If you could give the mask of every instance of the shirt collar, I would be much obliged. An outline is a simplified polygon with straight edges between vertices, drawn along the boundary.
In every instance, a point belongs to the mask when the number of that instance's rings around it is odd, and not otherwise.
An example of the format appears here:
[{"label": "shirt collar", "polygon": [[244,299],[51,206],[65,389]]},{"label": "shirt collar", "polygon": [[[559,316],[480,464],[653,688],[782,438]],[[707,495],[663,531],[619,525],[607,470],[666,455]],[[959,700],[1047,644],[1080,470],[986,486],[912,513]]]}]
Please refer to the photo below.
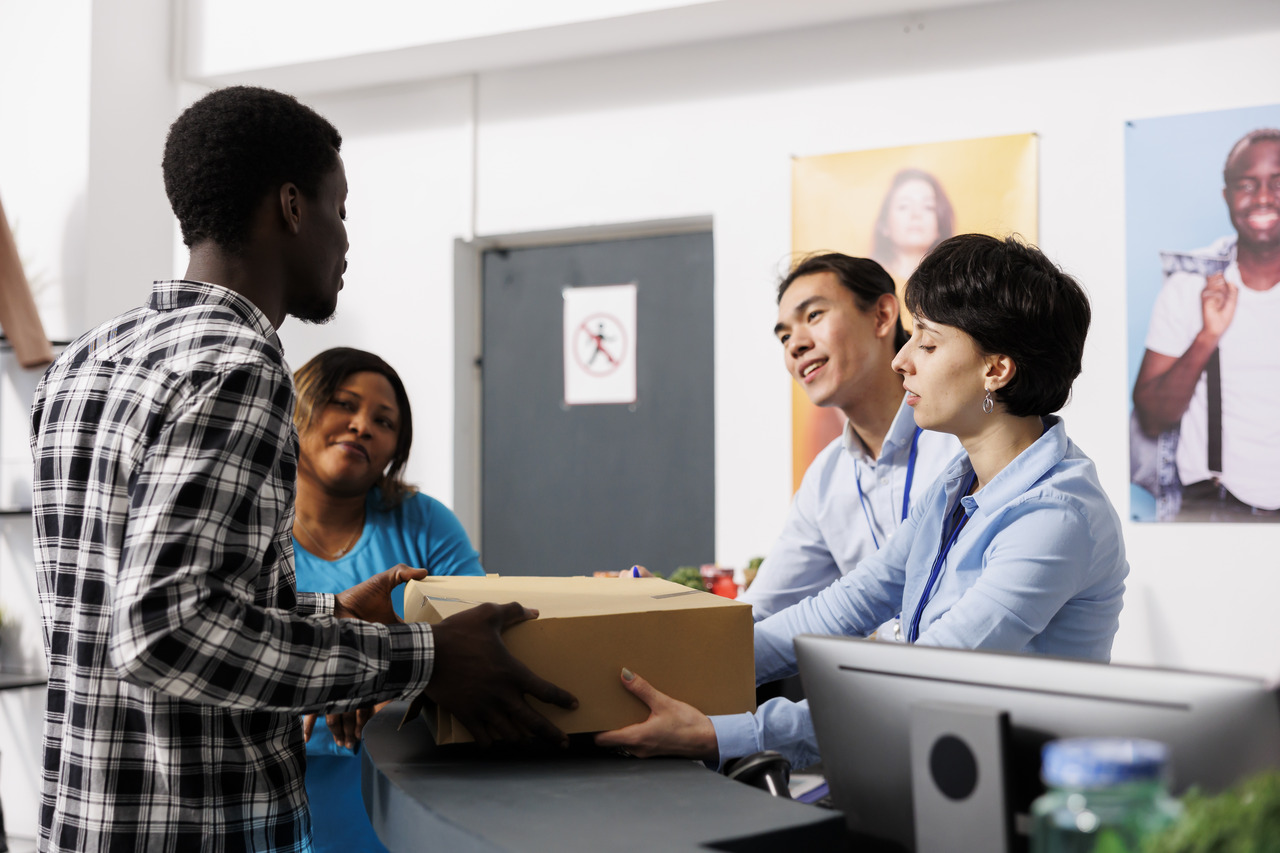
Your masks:
[{"label": "shirt collar", "polygon": [[[913,410],[906,403],[906,392],[882,444],[880,459],[887,458],[893,453],[910,446],[916,427]],[[872,462],[878,461],[871,459],[862,442],[855,433],[850,422],[846,418],[841,437],[842,445],[845,450]]]},{"label": "shirt collar", "polygon": [[[962,499],[979,508],[1003,506],[1027,490],[1065,458],[1069,443],[1063,420],[1059,417],[1050,415],[1043,418],[1048,428],[1034,443],[1020,454],[976,494]],[[948,469],[944,475],[948,493],[958,487],[972,470],[968,454],[962,454]]]},{"label": "shirt collar", "polygon": [[221,285],[187,280],[162,280],[153,282],[149,306],[152,310],[164,312],[200,305],[216,305],[225,307],[238,315],[272,345],[283,356],[284,350],[275,328],[258,307],[246,297]]}]

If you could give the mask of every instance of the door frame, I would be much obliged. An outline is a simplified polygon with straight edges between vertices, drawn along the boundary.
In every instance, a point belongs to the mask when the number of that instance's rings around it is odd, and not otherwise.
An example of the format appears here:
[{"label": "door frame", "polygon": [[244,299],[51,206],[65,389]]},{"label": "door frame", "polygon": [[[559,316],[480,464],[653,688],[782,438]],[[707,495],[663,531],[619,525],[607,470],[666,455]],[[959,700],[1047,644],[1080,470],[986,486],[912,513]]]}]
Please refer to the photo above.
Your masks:
[{"label": "door frame", "polygon": [[706,232],[714,232],[712,215],[587,226],[454,239],[454,333],[453,504],[452,508],[477,550],[482,541],[482,388],[483,318],[482,314],[483,252],[491,250],[530,248]]}]

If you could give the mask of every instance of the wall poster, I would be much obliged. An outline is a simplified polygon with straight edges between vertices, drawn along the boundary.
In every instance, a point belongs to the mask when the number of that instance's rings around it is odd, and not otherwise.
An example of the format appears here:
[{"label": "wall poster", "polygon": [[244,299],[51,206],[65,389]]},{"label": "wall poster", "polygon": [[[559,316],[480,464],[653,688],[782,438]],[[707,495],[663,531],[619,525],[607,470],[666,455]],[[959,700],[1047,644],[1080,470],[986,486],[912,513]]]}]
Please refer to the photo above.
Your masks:
[{"label": "wall poster", "polygon": [[635,403],[637,394],[636,367],[637,285],[629,284],[588,287],[567,287],[563,289],[564,402],[569,405]]},{"label": "wall poster", "polygon": [[1280,105],[1130,121],[1126,126],[1126,269],[1128,305],[1128,362],[1131,516],[1136,521],[1217,522],[1280,522],[1280,350],[1273,339],[1280,329],[1280,178]]},{"label": "wall poster", "polygon": [[[792,250],[797,259],[813,252],[836,251],[877,260],[894,277],[900,298],[907,279],[923,255],[940,241],[956,234],[979,232],[1000,236],[1016,233],[1033,243],[1038,241],[1037,138],[1033,133],[796,158],[792,170]],[[793,455],[793,488],[797,488],[811,460],[843,429],[843,414],[814,406],[795,382],[792,386]],[[904,327],[912,327],[904,309]]]}]

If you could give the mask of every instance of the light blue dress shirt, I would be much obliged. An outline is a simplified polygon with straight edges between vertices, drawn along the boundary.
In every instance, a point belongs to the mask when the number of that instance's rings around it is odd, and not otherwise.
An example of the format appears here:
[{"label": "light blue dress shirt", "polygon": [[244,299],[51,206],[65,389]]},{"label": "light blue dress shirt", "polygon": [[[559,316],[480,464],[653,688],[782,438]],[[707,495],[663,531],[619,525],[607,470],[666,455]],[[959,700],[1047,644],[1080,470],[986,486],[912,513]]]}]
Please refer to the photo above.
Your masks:
[{"label": "light blue dress shirt", "polygon": [[[1032,652],[1107,661],[1116,631],[1128,569],[1119,518],[1099,482],[1094,464],[1071,442],[1060,419],[1051,417],[1046,432],[975,495],[961,495],[973,469],[966,454],[958,457],[911,512],[908,520],[882,549],[823,592],[755,625],[756,682],[770,681],[796,673],[793,637],[805,633],[865,636],[900,610],[905,627],[920,608],[920,643],[948,647]],[[815,764],[819,756],[807,703],[776,699],[765,703],[756,713],[712,718],[722,760],[767,749],[780,750],[797,768]],[[968,517],[926,598],[926,586],[942,543],[943,525],[958,500]]]},{"label": "light blue dress shirt", "polygon": [[[825,589],[886,543],[902,522],[902,509],[912,439],[916,428],[912,410],[903,400],[883,442],[879,458],[872,459],[847,422],[843,434],[823,449],[810,465],[793,500],[785,526],[749,588],[739,598],[753,605],[753,615],[757,622]],[[910,497],[912,505],[922,499],[938,476],[962,449],[955,436],[926,430],[919,437]],[[864,501],[859,499],[859,483]]]}]

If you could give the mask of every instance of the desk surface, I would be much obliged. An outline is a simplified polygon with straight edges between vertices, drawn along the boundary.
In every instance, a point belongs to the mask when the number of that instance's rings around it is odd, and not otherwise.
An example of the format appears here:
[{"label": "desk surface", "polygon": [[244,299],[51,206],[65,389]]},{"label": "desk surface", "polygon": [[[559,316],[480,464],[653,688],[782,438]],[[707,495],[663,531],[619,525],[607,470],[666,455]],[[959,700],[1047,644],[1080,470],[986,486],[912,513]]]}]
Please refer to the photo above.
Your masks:
[{"label": "desk surface", "polygon": [[396,731],[406,705],[395,702],[374,717],[365,728],[362,767],[364,802],[378,835],[393,853],[428,849],[458,851],[562,851],[568,849],[630,851],[724,850],[729,851],[800,849],[815,851],[848,849],[841,813],[777,798],[682,759],[634,759],[607,753],[583,743],[562,751],[549,747],[483,751],[472,745],[435,746],[420,716]]}]

